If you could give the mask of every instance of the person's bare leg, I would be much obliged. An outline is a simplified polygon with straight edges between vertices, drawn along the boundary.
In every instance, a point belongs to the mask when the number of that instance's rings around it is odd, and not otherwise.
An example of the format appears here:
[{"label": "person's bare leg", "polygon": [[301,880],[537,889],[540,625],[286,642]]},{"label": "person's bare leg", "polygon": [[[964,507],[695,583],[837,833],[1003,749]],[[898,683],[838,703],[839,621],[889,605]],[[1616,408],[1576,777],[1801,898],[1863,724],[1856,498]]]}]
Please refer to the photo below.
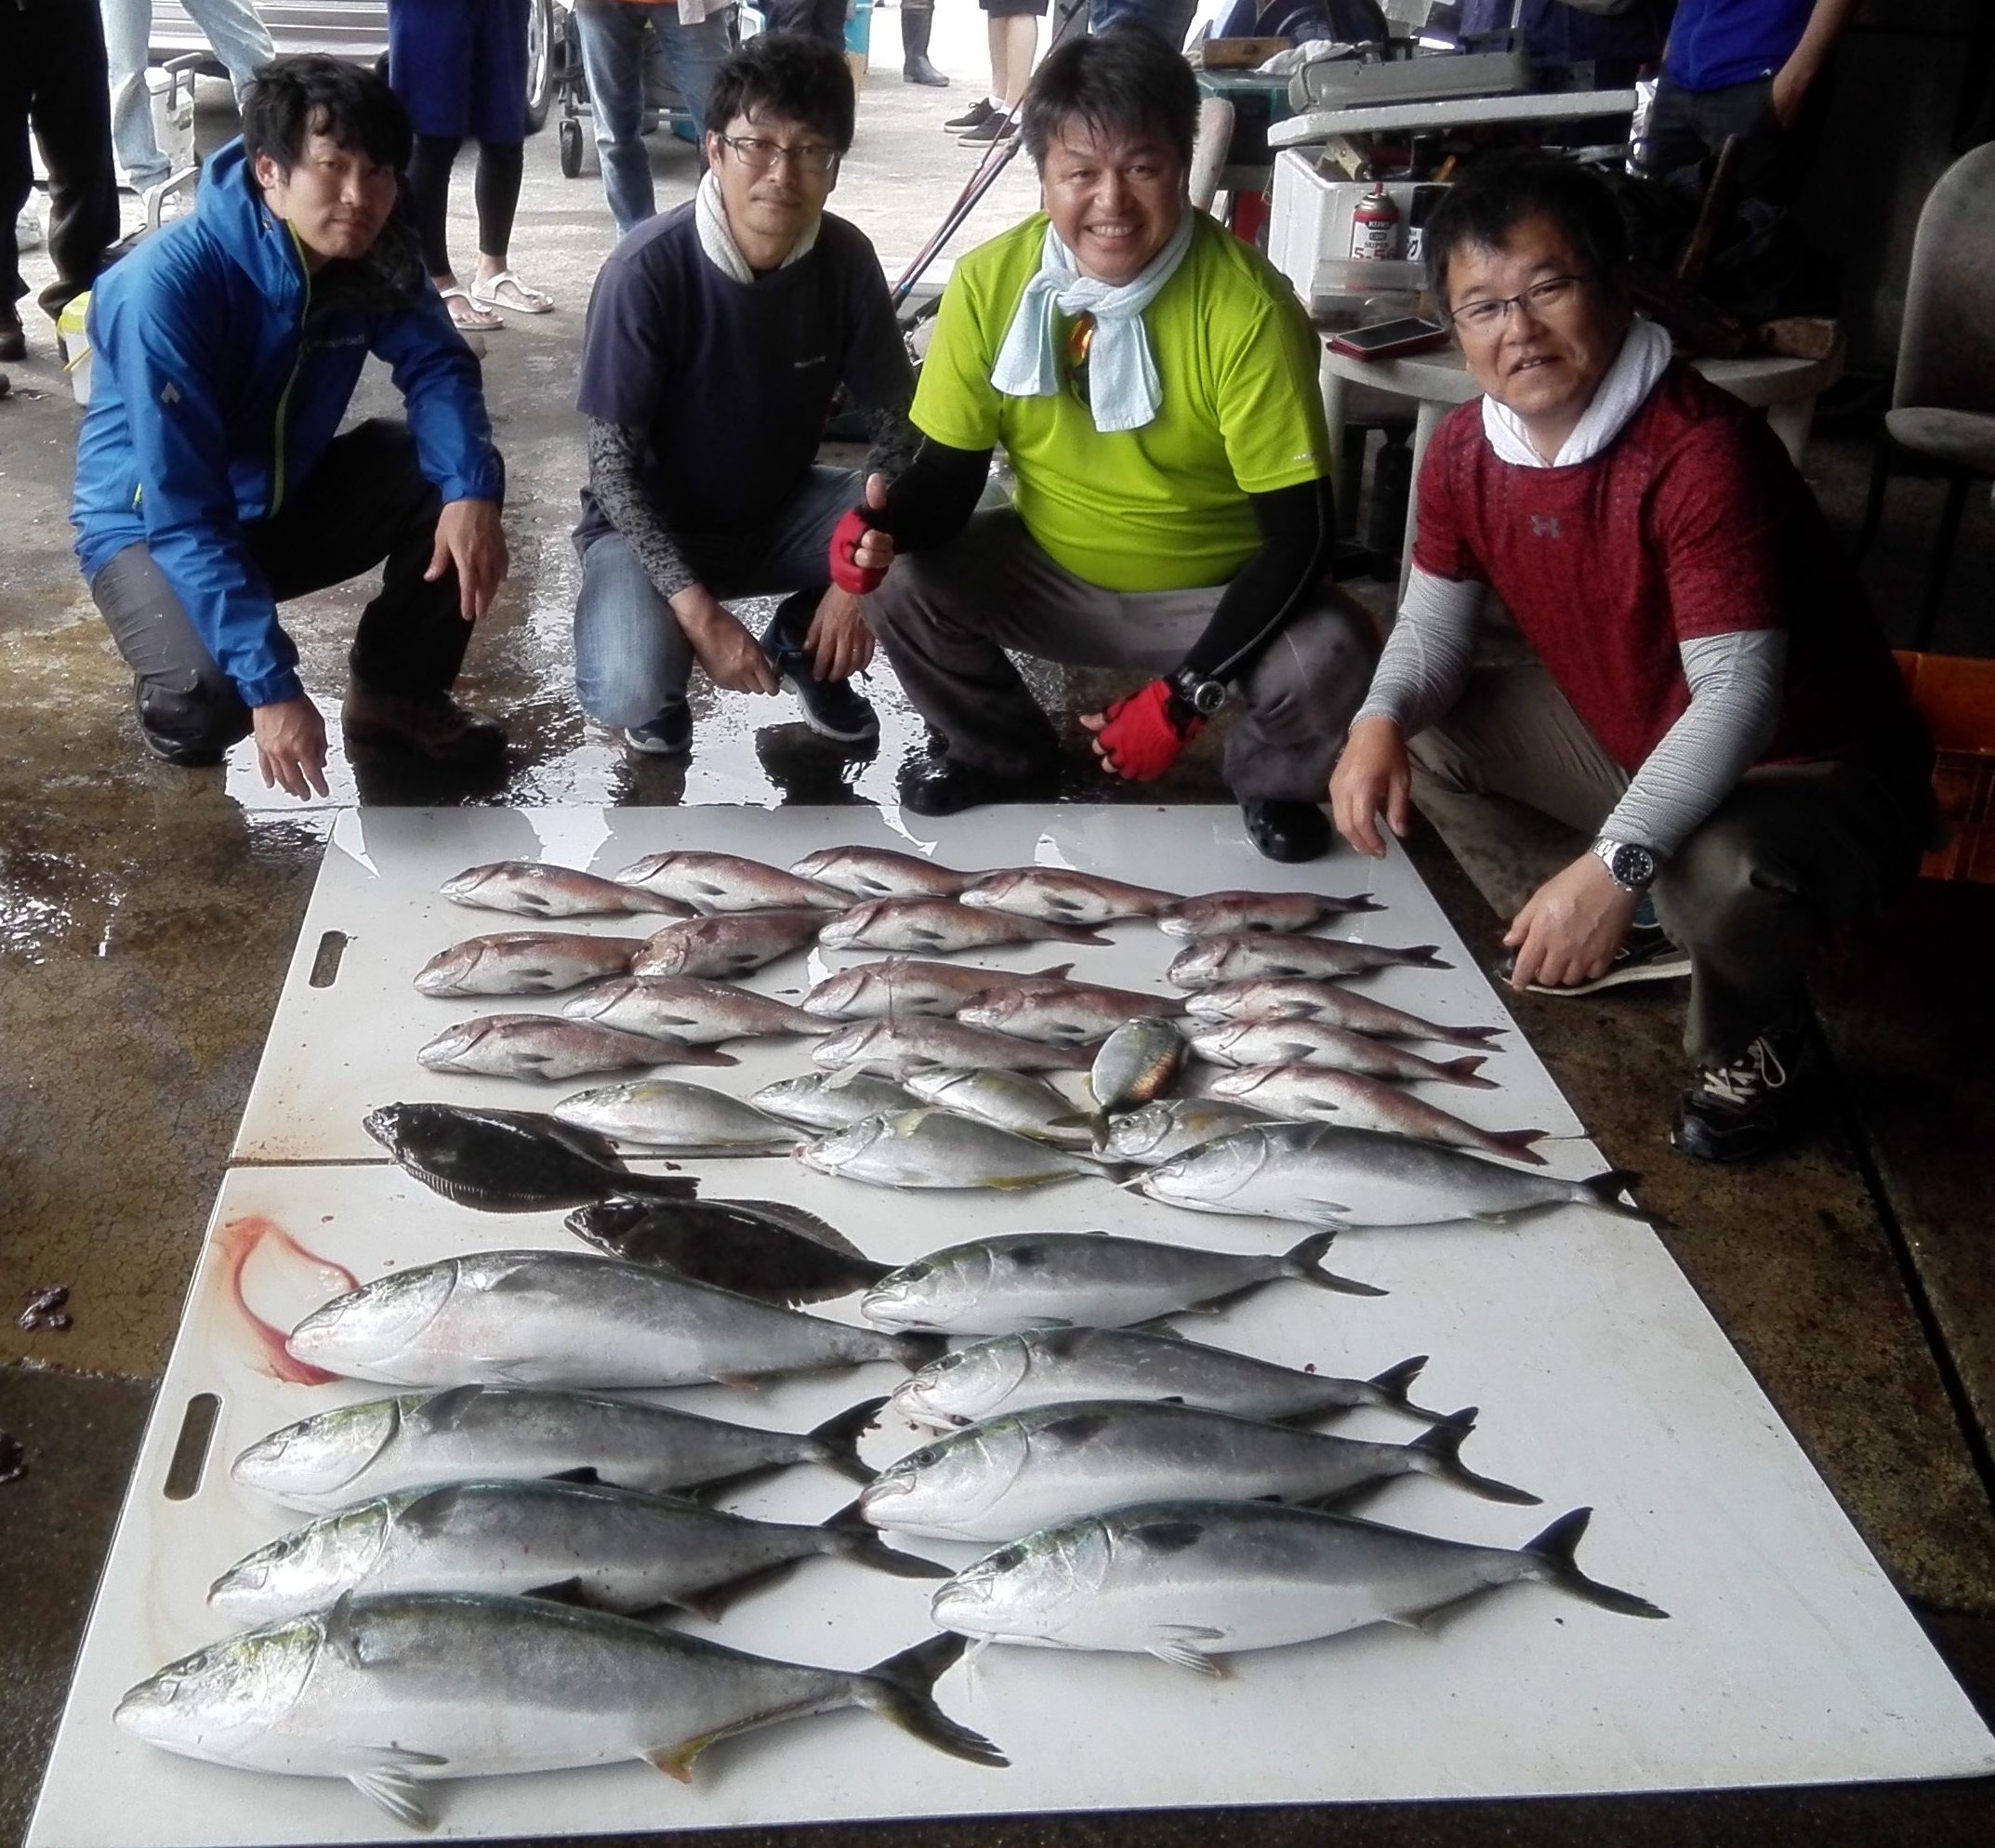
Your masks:
[{"label": "person's bare leg", "polygon": [[[1006,43],[1002,71],[1004,84],[1000,92],[994,81],[994,91],[1002,95],[1007,106],[1013,108],[1022,100],[1034,65],[1037,52],[1038,20],[1033,15],[1021,15],[992,21],[993,26],[1004,28]],[[998,62],[994,56],[994,80],[998,74]]]},{"label": "person's bare leg", "polygon": [[1007,99],[1007,59],[1009,48],[1008,20],[987,15],[987,39],[991,69],[990,97],[995,102]]}]

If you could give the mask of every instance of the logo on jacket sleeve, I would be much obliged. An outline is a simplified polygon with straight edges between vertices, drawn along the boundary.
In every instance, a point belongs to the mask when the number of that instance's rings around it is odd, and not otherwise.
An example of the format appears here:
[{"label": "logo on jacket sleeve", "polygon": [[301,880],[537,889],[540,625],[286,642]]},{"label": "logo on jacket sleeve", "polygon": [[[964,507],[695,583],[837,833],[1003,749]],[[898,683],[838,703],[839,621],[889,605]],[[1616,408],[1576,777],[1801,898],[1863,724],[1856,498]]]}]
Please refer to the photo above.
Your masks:
[{"label": "logo on jacket sleeve", "polygon": [[182,396],[176,384],[169,380],[164,387],[160,393],[160,403],[170,407],[181,402]]}]

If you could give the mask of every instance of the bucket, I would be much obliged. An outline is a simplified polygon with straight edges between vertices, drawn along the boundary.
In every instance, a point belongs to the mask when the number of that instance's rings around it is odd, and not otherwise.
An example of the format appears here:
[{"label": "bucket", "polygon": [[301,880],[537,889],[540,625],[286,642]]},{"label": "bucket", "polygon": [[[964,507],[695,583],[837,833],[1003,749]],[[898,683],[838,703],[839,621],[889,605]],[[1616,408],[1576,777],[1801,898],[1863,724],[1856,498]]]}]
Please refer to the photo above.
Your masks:
[{"label": "bucket", "polygon": [[873,9],[873,0],[850,0],[844,32],[844,45],[855,91],[863,86],[869,61],[871,16]]}]

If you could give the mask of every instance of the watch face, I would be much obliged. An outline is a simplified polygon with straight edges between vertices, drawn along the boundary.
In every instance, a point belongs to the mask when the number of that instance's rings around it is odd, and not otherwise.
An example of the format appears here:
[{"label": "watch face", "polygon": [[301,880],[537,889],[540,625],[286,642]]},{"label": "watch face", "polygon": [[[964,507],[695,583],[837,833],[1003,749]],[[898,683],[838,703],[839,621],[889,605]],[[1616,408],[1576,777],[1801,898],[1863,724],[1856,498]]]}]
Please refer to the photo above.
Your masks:
[{"label": "watch face", "polygon": [[1614,851],[1609,870],[1618,882],[1627,887],[1645,887],[1652,881],[1656,871],[1655,858],[1646,849],[1632,845],[1621,845]]},{"label": "watch face", "polygon": [[1190,691],[1189,702],[1197,713],[1209,716],[1219,709],[1225,698],[1225,686],[1215,680],[1194,683]]}]

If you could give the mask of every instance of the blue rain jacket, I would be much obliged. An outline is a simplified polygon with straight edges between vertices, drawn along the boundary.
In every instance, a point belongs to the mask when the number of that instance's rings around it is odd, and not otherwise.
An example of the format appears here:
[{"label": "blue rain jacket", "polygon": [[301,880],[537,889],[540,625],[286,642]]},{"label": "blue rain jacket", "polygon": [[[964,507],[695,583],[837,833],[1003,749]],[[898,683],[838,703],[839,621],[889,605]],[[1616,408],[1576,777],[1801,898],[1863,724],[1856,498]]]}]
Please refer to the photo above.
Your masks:
[{"label": "blue rain jacket", "polygon": [[79,441],[73,513],[77,554],[87,579],[128,544],[144,542],[213,656],[251,707],[300,696],[296,647],[279,625],[273,597],[244,545],[243,528],[275,514],[318,464],[338,429],[369,352],[386,362],[404,399],[422,469],[444,499],[503,499],[503,469],[483,402],[479,363],[427,281],[399,307],[334,307],[309,320],[311,285],[293,232],[267,208],[239,139],[207,162],[194,214],[148,238],[97,282],[87,314],[93,388]]}]

